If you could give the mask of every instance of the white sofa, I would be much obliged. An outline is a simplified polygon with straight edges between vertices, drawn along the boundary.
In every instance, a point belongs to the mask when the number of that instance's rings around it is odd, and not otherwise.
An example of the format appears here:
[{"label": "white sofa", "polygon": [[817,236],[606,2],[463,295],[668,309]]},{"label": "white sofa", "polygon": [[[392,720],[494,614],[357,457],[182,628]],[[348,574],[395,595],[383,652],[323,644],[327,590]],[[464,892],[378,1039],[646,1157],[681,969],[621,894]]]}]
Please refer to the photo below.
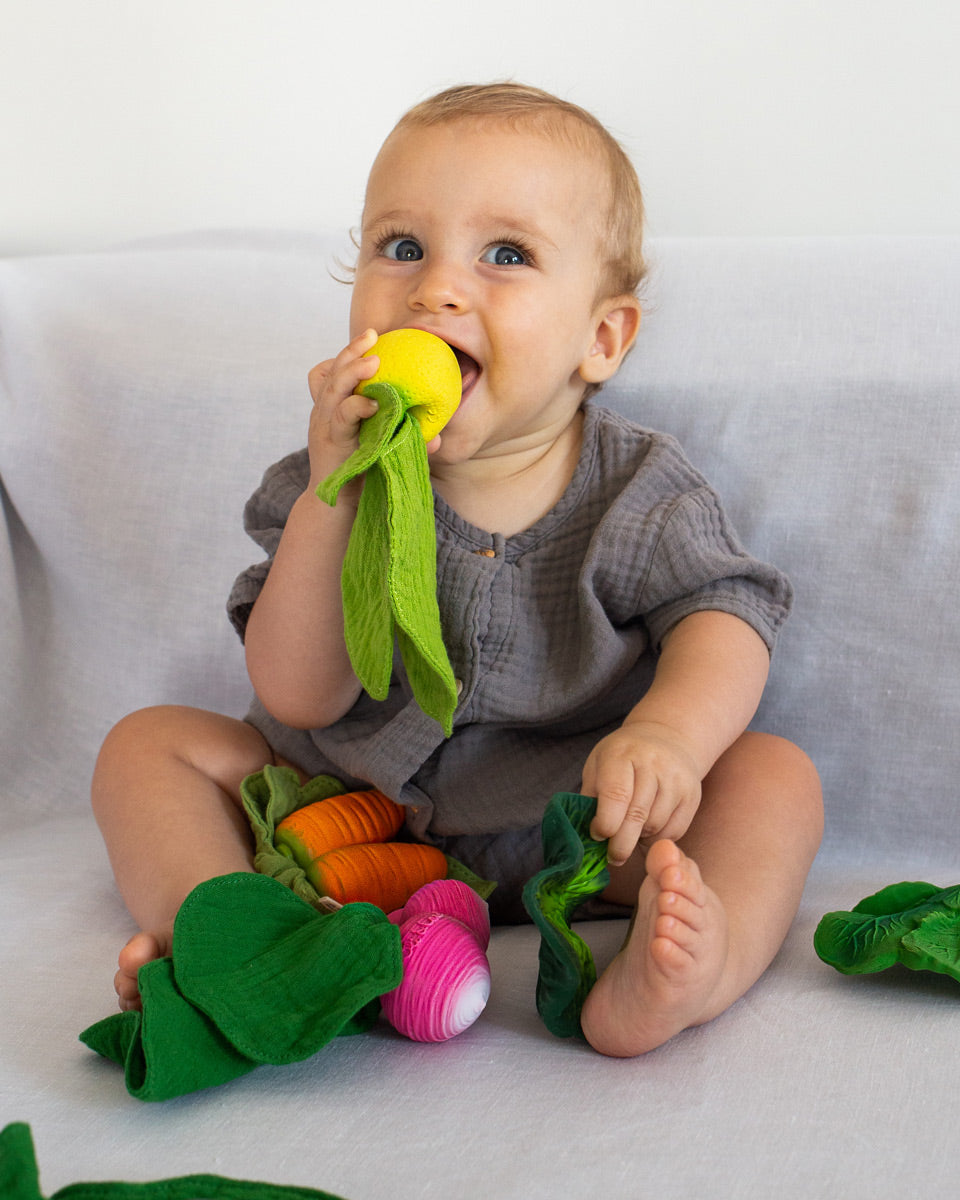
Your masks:
[{"label": "white sofa", "polygon": [[[531,926],[497,929],[492,946],[493,994],[481,1021],[449,1044],[415,1045],[386,1028],[331,1044],[298,1066],[260,1068],[232,1084],[155,1105],[128,1096],[120,1070],[79,1044],[77,1033],[115,1008],[111,980],[117,951],[131,931],[87,804],[93,757],[113,721],[149,702],[186,702],[242,715],[248,696],[240,646],[222,611],[232,578],[260,553],[241,531],[241,507],[268,463],[302,444],[308,407],[305,371],[344,342],[347,289],[328,272],[345,243],[322,235],[265,232],[175,237],[99,253],[0,262],[0,787],[3,817],[0,839],[0,1120],[31,1123],[46,1193],[75,1180],[146,1180],[198,1171],[323,1188],[347,1200],[599,1197],[888,1197],[956,1194],[960,1157],[960,983],[900,969],[860,979],[839,975],[816,958],[811,939],[819,917],[900,879],[960,883],[960,239],[668,240],[654,244],[647,317],[636,350],[606,395],[609,405],[675,435],[723,494],[744,541],[791,573],[797,596],[756,725],[796,739],[817,761],[826,791],[827,835],[792,933],[767,975],[728,1014],[637,1061],[613,1061],[545,1032],[534,1007],[538,938]],[[585,928],[601,961],[620,943],[622,921]]]}]

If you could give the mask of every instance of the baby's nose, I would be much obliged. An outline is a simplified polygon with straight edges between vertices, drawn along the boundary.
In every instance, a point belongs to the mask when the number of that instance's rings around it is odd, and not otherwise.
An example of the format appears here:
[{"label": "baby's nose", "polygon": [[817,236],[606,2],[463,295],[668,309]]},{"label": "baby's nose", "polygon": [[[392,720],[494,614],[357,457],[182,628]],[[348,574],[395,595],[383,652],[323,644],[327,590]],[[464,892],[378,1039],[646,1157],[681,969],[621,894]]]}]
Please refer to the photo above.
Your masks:
[{"label": "baby's nose", "polygon": [[427,310],[433,312],[444,310],[462,310],[469,305],[469,287],[464,272],[452,263],[441,261],[435,261],[418,272],[416,281],[411,289],[409,300],[411,308]]}]

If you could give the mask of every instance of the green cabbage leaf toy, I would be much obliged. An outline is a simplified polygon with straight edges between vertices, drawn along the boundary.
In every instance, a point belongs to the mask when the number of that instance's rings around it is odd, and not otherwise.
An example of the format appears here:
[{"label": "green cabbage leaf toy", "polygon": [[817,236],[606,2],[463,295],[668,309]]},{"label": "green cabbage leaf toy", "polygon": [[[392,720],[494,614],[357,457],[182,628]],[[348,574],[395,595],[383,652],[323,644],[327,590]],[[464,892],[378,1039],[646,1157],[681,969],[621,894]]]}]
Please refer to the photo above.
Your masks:
[{"label": "green cabbage leaf toy", "polygon": [[822,960],[846,975],[878,972],[899,964],[909,969],[942,973],[960,981],[960,885],[942,889],[926,882],[901,882],[887,887],[863,900],[850,912],[837,911],[826,914],[819,923],[814,939],[815,950]]}]

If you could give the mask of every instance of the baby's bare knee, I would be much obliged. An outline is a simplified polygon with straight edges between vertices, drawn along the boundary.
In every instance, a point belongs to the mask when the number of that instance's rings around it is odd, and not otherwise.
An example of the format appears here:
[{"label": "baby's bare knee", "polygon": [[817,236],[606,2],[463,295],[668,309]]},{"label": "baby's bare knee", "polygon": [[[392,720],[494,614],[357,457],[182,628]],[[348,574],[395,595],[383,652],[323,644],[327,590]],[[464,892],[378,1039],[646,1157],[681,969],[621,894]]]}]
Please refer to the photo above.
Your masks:
[{"label": "baby's bare knee", "polygon": [[145,708],[130,713],[117,722],[109,732],[99,753],[97,767],[98,771],[124,769],[144,761],[171,756],[177,757],[192,741],[194,730],[203,715],[200,711],[179,706],[164,705]]},{"label": "baby's bare knee", "polygon": [[158,753],[157,733],[162,723],[164,710],[159,707],[135,711],[117,722],[109,732],[100,749],[95,765],[91,785],[91,801],[95,815],[102,828],[120,804],[127,799],[143,775],[156,767]]},{"label": "baby's bare knee", "polygon": [[824,825],[824,814],[821,781],[815,764],[801,748],[787,739],[771,734],[754,732],[744,735],[745,744],[755,756],[754,762],[769,782],[766,790],[769,797],[779,797],[789,810],[792,822],[798,832],[803,831],[818,847],[822,838]]},{"label": "baby's bare knee", "polygon": [[97,761],[97,772],[109,771],[124,765],[146,753],[156,746],[156,735],[163,722],[163,717],[167,710],[165,706],[138,710],[125,716],[112,727],[101,746]]},{"label": "baby's bare knee", "polygon": [[129,789],[146,779],[157,779],[171,769],[194,771],[214,782],[235,799],[239,796],[240,781],[274,760],[269,746],[258,731],[245,722],[204,710],[185,706],[161,705],[138,710],[124,717],[111,729],[101,748],[94,771],[92,797],[95,811],[120,788]]},{"label": "baby's bare knee", "polygon": [[815,766],[807,754],[791,741],[778,736],[757,731],[747,731],[718,760],[705,783],[705,794],[732,800],[741,805],[755,805],[757,817],[775,814],[815,853],[823,835],[823,806],[820,779]]}]

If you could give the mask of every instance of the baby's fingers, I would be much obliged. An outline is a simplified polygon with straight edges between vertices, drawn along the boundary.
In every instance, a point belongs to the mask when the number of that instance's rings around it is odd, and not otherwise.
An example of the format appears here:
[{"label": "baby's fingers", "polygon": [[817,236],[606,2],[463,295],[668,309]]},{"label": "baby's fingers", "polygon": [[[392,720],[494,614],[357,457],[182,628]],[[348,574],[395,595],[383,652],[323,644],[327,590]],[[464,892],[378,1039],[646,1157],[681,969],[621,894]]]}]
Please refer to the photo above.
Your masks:
[{"label": "baby's fingers", "polygon": [[364,357],[377,341],[377,332],[369,328],[350,342],[336,357],[317,364],[308,374],[310,393],[316,404],[328,403],[335,404],[352,394],[360,383],[372,377],[379,365],[379,360],[376,356]]},{"label": "baby's fingers", "polygon": [[335,445],[353,446],[359,433],[360,424],[378,411],[377,401],[352,393],[334,407],[329,416],[329,432],[331,440]]},{"label": "baby's fingers", "polygon": [[629,761],[615,760],[609,763],[599,763],[592,775],[586,771],[583,786],[584,793],[598,796],[597,812],[591,824],[590,833],[596,840],[609,840],[607,852],[609,865],[620,866],[629,859],[643,834],[649,815],[657,797],[658,785],[655,775],[645,772],[640,775]]},{"label": "baby's fingers", "polygon": [[661,788],[660,796],[664,798],[664,804],[656,803],[648,818],[643,838],[644,842],[649,845],[654,841],[664,838],[676,841],[685,835],[699,807],[701,792],[699,784],[692,784],[688,787],[678,785],[675,791],[667,793]]},{"label": "baby's fingers", "polygon": [[350,453],[355,446],[361,423],[377,411],[377,402],[356,393],[356,388],[377,371],[379,358],[364,356],[376,341],[376,331],[368,330],[355,339],[334,358],[317,364],[309,373],[308,378],[313,404],[310,426],[311,461],[324,464],[325,470],[331,466],[321,446],[328,443],[338,456]]}]

